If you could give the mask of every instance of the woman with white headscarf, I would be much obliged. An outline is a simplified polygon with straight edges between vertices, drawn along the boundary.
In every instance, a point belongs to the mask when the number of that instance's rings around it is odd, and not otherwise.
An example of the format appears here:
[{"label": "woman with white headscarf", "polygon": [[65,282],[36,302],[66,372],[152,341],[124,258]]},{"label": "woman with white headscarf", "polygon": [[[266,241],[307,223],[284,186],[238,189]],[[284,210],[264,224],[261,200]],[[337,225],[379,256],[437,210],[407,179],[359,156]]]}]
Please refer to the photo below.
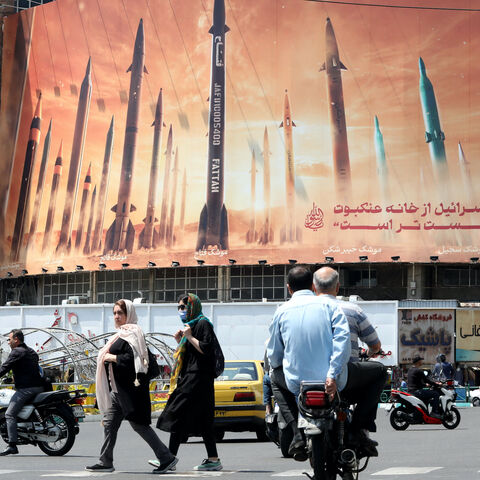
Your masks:
[{"label": "woman with white headscarf", "polygon": [[85,467],[87,471],[102,472],[113,472],[113,450],[116,442],[117,434],[123,419],[127,419],[134,430],[144,439],[154,452],[160,464],[152,473],[165,473],[176,465],[178,460],[161,441],[151,427],[151,409],[149,389],[149,383],[146,373],[148,369],[148,352],[143,332],[137,324],[138,319],[132,302],[128,300],[119,300],[115,303],[113,311],[115,324],[118,331],[99,352],[97,360],[96,383],[97,403],[100,411],[103,415],[104,441],[98,463],[94,465]]}]

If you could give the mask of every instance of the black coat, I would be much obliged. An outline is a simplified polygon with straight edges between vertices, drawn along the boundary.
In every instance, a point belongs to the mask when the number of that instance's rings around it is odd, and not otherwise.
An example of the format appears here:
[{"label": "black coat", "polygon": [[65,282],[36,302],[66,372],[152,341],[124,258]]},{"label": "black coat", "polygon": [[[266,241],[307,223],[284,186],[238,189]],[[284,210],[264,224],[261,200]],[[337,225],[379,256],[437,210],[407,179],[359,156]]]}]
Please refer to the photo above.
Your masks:
[{"label": "black coat", "polygon": [[38,354],[24,343],[22,343],[13,349],[5,362],[0,366],[0,378],[11,370],[13,371],[15,386],[16,389],[20,389],[27,388],[44,386],[44,381],[40,374],[39,365],[39,359]]},{"label": "black coat", "polygon": [[[144,373],[135,374],[133,351],[129,343],[124,340],[119,338],[110,346],[110,353],[117,356],[117,362],[112,364],[114,378],[118,393],[117,397],[127,420],[130,420],[143,425],[150,425],[151,421],[151,408],[149,388],[149,383]],[[134,382],[136,378],[140,381],[140,386],[135,386]],[[107,367],[107,376],[109,371]]]},{"label": "black coat", "polygon": [[214,395],[214,333],[212,324],[206,320],[201,320],[192,327],[192,336],[199,340],[200,347],[204,353],[199,353],[191,343],[187,342],[183,365],[176,388],[170,396],[163,412],[157,422],[157,428],[165,431],[181,433],[187,436],[192,435],[200,435],[211,430],[213,426],[215,402]]}]

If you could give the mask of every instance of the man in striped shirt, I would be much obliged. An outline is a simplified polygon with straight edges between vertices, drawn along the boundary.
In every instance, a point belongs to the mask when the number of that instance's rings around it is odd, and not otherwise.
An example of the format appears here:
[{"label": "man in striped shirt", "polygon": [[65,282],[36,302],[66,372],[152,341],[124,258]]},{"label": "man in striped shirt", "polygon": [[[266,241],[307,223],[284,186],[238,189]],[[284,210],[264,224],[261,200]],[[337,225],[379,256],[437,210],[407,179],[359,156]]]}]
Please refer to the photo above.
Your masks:
[{"label": "man in striped shirt", "polygon": [[359,362],[359,339],[368,346],[367,355],[371,356],[377,353],[381,350],[381,343],[376,331],[361,308],[357,305],[353,303],[336,299],[340,286],[338,272],[330,267],[322,267],[314,273],[314,285],[317,294],[328,297],[339,306],[349,321],[351,344],[351,353],[350,362]]}]

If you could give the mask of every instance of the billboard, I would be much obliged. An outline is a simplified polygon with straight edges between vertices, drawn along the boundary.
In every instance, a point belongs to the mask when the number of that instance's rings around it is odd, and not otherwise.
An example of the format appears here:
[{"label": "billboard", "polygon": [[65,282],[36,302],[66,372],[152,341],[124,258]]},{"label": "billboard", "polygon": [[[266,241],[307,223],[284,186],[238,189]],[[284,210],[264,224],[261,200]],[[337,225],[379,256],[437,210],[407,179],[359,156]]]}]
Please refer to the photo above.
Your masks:
[{"label": "billboard", "polygon": [[455,361],[454,354],[455,310],[451,309],[447,310],[441,309],[398,309],[398,330],[399,358],[398,362],[401,364],[411,364],[413,358],[418,355],[424,358],[424,364],[435,364],[438,354],[445,354],[447,361],[452,363]]},{"label": "billboard", "polygon": [[458,309],[456,312],[456,359],[458,362],[471,361],[480,361],[480,310],[466,310]]},{"label": "billboard", "polygon": [[[426,0],[421,9],[332,4],[302,0],[251,0],[131,1],[60,0],[5,18],[3,50],[0,173],[0,270],[35,273],[61,265],[68,271],[80,264],[86,269],[97,269],[100,262],[115,270],[125,263],[132,267],[145,267],[149,261],[159,266],[181,265],[228,264],[229,257],[244,265],[265,259],[270,263],[286,263],[290,257],[309,264],[330,255],[337,262],[353,262],[366,255],[370,261],[390,261],[393,255],[404,261],[427,261],[432,254],[445,261],[465,262],[480,253],[480,206],[478,194],[480,126],[476,119],[479,106],[480,66],[474,59],[480,45],[478,15],[467,0],[452,2],[457,10],[438,8],[438,2]],[[416,7],[415,0],[406,0],[403,6]]]}]

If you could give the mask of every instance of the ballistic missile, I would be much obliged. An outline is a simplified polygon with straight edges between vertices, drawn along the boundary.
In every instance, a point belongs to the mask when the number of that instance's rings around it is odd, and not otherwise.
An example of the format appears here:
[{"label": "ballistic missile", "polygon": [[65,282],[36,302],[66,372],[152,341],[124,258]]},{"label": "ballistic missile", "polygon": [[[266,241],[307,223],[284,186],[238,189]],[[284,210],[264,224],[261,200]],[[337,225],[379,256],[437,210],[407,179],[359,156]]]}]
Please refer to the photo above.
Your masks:
[{"label": "ballistic missile", "polygon": [[463,149],[460,142],[458,144],[458,153],[460,169],[464,188],[465,196],[468,202],[472,204],[474,203],[476,198],[472,180],[472,175],[470,169],[469,162],[467,162]]},{"label": "ballistic missile", "polygon": [[246,243],[252,243],[257,240],[257,236],[255,220],[255,213],[256,191],[256,163],[255,152],[252,148],[251,171],[251,198],[250,221],[250,225],[249,229],[246,234]]},{"label": "ballistic missile", "polygon": [[174,222],[176,201],[176,197],[178,178],[178,162],[179,164],[178,155],[178,146],[177,146],[174,159],[173,172],[172,187],[170,203],[170,208],[169,223],[167,227],[166,240],[166,246],[171,247],[174,242]]},{"label": "ballistic missile", "polygon": [[429,146],[430,155],[436,180],[446,184],[448,178],[448,167],[444,145],[445,135],[441,128],[435,95],[433,86],[429,78],[427,77],[425,65],[423,60],[420,56],[419,61],[419,71],[420,75],[419,84],[420,97],[425,127],[425,139]]},{"label": "ballistic missile", "polygon": [[172,156],[173,134],[172,125],[170,124],[169,132],[167,142],[167,146],[165,154],[165,162],[164,171],[163,188],[161,208],[160,214],[159,235],[159,240],[161,244],[166,243],[166,236],[168,221],[168,204],[170,177],[171,164],[172,160]]},{"label": "ballistic missile", "polygon": [[347,135],[343,91],[341,74],[341,70],[346,68],[340,60],[336,38],[330,19],[326,19],[326,32],[325,39],[326,51],[326,59],[320,70],[325,70],[327,75],[327,96],[329,108],[329,117],[331,130],[335,185],[336,193],[338,200],[343,201],[348,200],[351,195],[351,178]]},{"label": "ballistic missile", "polygon": [[89,195],[90,191],[91,183],[91,164],[90,162],[84,182],[81,204],[80,208],[80,212],[76,234],[75,245],[75,249],[79,249],[81,245],[83,237],[83,233],[85,214]]},{"label": "ballistic missile", "polygon": [[45,252],[50,243],[51,236],[54,219],[56,200],[58,192],[58,188],[62,171],[62,143],[61,141],[55,164],[54,169],[52,180],[51,190],[44,235],[42,245],[42,253]]},{"label": "ballistic missile", "polygon": [[23,238],[27,212],[28,202],[30,194],[31,176],[40,139],[41,134],[42,98],[40,93],[30,128],[29,138],[27,145],[23,170],[20,187],[18,204],[11,246],[11,262],[18,262]]},{"label": "ballistic missile", "polygon": [[279,126],[284,129],[285,163],[286,206],[286,225],[280,230],[281,242],[292,242],[300,240],[298,231],[296,226],[295,213],[295,166],[293,150],[293,142],[292,127],[296,126],[292,119],[287,89],[285,90],[284,105],[284,111],[283,120]]},{"label": "ballistic missile", "polygon": [[184,168],[183,173],[182,185],[181,198],[180,221],[179,222],[179,237],[183,237],[184,231],[185,220],[186,198],[186,186],[187,188],[186,179],[186,168]]},{"label": "ballistic missile", "polygon": [[78,103],[75,127],[68,175],[64,209],[62,219],[59,242],[57,246],[57,253],[64,253],[71,250],[71,236],[73,221],[73,217],[75,209],[82,165],[85,140],[87,128],[92,89],[91,76],[91,58],[89,58],[86,70],[85,76],[82,82]]},{"label": "ballistic missile", "polygon": [[264,194],[265,214],[263,227],[259,237],[259,243],[264,245],[273,242],[273,230],[271,227],[270,212],[271,206],[270,193],[271,189],[270,182],[270,158],[269,143],[267,127],[265,125],[264,136],[263,154],[264,184]]},{"label": "ballistic missile", "polygon": [[215,0],[213,14],[213,24],[209,31],[212,36],[211,70],[209,116],[208,146],[206,202],[200,214],[196,251],[212,246],[216,246],[224,250],[228,250],[228,220],[227,211],[224,202],[224,152],[225,118],[225,34],[229,31],[229,27],[225,24],[225,7],[224,0]]},{"label": "ballistic missile", "polygon": [[116,217],[106,234],[104,252],[132,253],[134,244],[135,232],[133,225],[129,217],[131,212],[135,211],[136,207],[131,202],[131,194],[136,150],[142,83],[144,73],[148,73],[144,65],[145,49],[143,20],[140,19],[135,41],[132,63],[126,72],[131,72],[131,76],[127,114],[125,136],[117,204],[111,209],[116,213]]},{"label": "ballistic missile", "polygon": [[101,245],[103,233],[104,219],[106,207],[107,193],[109,181],[109,175],[112,155],[114,134],[114,116],[112,116],[111,123],[107,134],[103,165],[102,170],[99,193],[94,232],[92,241],[91,250],[93,252],[101,250]]},{"label": "ballistic missile", "polygon": [[48,131],[44,141],[44,144],[42,158],[38,175],[38,179],[36,192],[32,214],[28,239],[27,243],[30,243],[33,239],[34,234],[36,230],[40,208],[43,192],[45,178],[46,166],[48,159],[50,148],[51,135],[52,121],[50,120]]},{"label": "ballistic missile", "polygon": [[91,250],[91,236],[93,221],[95,207],[96,193],[96,184],[95,186],[92,195],[90,206],[89,220],[88,222],[86,238],[84,247],[83,252],[86,255],[90,254]]},{"label": "ballistic missile", "polygon": [[163,122],[162,89],[160,89],[157,102],[154,123],[153,121],[154,131],[154,135],[151,166],[150,173],[150,181],[147,204],[146,216],[143,220],[145,226],[140,234],[138,247],[147,249],[156,248],[159,242],[159,237],[158,232],[154,225],[158,220],[155,216],[155,208],[157,197],[158,160],[161,143],[161,139]]},{"label": "ballistic missile", "polygon": [[383,136],[380,130],[377,116],[375,116],[374,121],[374,142],[376,155],[377,171],[378,176],[380,184],[381,196],[382,200],[385,205],[389,202],[388,181],[388,170],[386,160],[385,150],[384,145]]}]

